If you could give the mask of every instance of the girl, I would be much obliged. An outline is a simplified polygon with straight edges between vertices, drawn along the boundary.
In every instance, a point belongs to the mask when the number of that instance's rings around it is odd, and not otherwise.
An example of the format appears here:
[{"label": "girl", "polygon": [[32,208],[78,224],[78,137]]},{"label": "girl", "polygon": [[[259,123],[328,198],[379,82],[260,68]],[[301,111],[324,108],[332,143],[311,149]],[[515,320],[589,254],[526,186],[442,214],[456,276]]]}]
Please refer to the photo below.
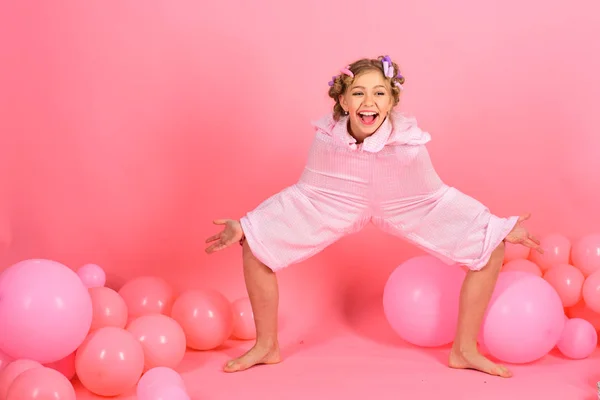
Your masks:
[{"label": "girl", "polygon": [[316,254],[345,235],[357,232],[370,221],[386,232],[409,241],[446,262],[465,264],[469,269],[461,291],[457,332],[449,358],[449,367],[474,369],[490,374],[505,377],[512,376],[508,369],[489,360],[477,351],[477,338],[481,323],[501,268],[504,255],[504,242],[518,243],[542,252],[539,241],[531,236],[522,224],[529,216],[502,218],[494,215],[480,202],[443,183],[434,170],[425,145],[432,137],[419,128],[415,119],[406,117],[394,111],[405,81],[396,64],[386,55],[377,59],[361,59],[344,68],[329,83],[329,95],[335,102],[332,113],[314,124],[316,133],[305,168],[298,182],[273,195],[238,221],[229,219],[215,220],[215,224],[224,225],[224,229],[206,240],[208,254],[224,249],[237,242],[242,243],[244,276],[255,319],[257,338],[254,347],[242,356],[227,363],[223,369],[228,372],[241,371],[258,364],[277,364],[281,359],[277,336],[278,292],[276,272],[287,266],[304,260]]}]

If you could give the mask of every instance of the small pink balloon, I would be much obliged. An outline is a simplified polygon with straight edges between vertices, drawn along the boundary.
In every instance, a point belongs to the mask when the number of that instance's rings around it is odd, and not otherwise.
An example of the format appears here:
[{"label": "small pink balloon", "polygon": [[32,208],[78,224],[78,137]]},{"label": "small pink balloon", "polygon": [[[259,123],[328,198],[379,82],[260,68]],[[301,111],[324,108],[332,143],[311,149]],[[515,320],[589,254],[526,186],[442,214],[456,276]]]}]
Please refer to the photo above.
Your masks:
[{"label": "small pink balloon", "polygon": [[577,318],[567,320],[561,338],[556,346],[562,354],[567,357],[573,359],[583,359],[589,357],[594,351],[598,343],[598,335],[591,323],[583,319]]},{"label": "small pink balloon", "polygon": [[571,256],[573,265],[582,271],[586,277],[590,275],[594,272],[600,269],[600,234],[591,234],[582,237],[574,243]]},{"label": "small pink balloon", "polygon": [[219,292],[212,290],[188,290],[180,295],[176,300],[173,306],[171,315],[180,325],[183,329],[186,335],[187,347],[197,350],[209,350],[214,349],[223,344],[231,335],[233,328],[233,315],[230,302]]},{"label": "small pink balloon", "polygon": [[595,312],[600,313],[600,270],[593,273],[586,278],[583,284],[582,295],[585,302],[588,307]]},{"label": "small pink balloon", "polygon": [[249,298],[245,297],[236,300],[232,303],[233,317],[233,337],[242,340],[251,340],[256,338],[256,332],[254,318],[251,304]]},{"label": "small pink balloon", "polygon": [[171,310],[175,295],[171,286],[162,278],[151,276],[141,276],[133,279],[124,284],[118,292],[120,296],[124,299],[128,309],[129,320],[145,315],[158,314],[169,315]]},{"label": "small pink balloon", "polygon": [[582,296],[582,288],[585,279],[582,272],[574,266],[567,264],[558,264],[551,267],[544,273],[544,279],[553,286],[561,298],[564,307],[569,307],[573,306],[579,302]]},{"label": "small pink balloon", "polygon": [[128,325],[127,329],[142,345],[144,352],[145,368],[149,369],[157,367],[161,367],[176,368],[184,358],[186,350],[186,337],[182,327],[173,318],[160,314],[139,317],[134,320]]},{"label": "small pink balloon", "polygon": [[144,366],[144,353],[141,345],[132,334],[123,329],[114,327],[105,327],[91,333],[78,350],[76,354],[76,373],[83,386],[91,392],[98,395],[107,397],[120,395],[133,388],[141,377]]},{"label": "small pink balloon", "polygon": [[106,275],[104,270],[99,266],[95,264],[86,264],[77,270],[78,275],[84,284],[87,288],[102,287],[106,284]]},{"label": "small pink balloon", "polygon": [[11,362],[14,360],[9,356],[0,350],[0,372]]},{"label": "small pink balloon", "polygon": [[5,353],[15,359],[25,358],[44,363],[51,363],[64,358],[76,350],[86,337],[92,321],[92,302],[87,289],[74,271],[57,262],[42,259],[22,261],[3,271],[0,281],[0,321],[10,321],[9,329],[0,329],[0,342]]},{"label": "small pink balloon", "polygon": [[505,245],[504,264],[514,260],[523,259],[527,259],[530,255],[531,248],[518,244],[508,243],[508,241]]},{"label": "small pink balloon", "polygon": [[600,313],[595,312],[586,305],[583,299],[574,306],[570,307],[566,309],[566,313],[569,318],[580,318],[585,320],[591,323],[597,331],[600,331]]},{"label": "small pink balloon", "polygon": [[540,238],[541,245],[544,250],[543,255],[536,251],[531,251],[530,258],[534,262],[539,266],[542,271],[545,271],[554,265],[561,264],[567,264],[570,262],[571,246],[571,241],[566,236],[559,234],[551,234]]},{"label": "small pink balloon", "polygon": [[127,306],[124,299],[115,291],[107,287],[97,287],[88,289],[92,300],[93,312],[93,316],[90,331],[94,331],[104,327],[110,327],[125,328],[128,318],[128,313]]},{"label": "small pink balloon", "polygon": [[9,388],[6,400],[42,400],[46,399],[50,400],[75,400],[76,396],[75,391],[70,381],[61,373],[51,368],[34,368],[24,372],[17,377]]},{"label": "small pink balloon", "polygon": [[17,377],[24,372],[30,369],[35,368],[43,368],[42,364],[41,364],[36,361],[24,359],[20,359],[12,362],[5,367],[0,373],[0,399],[5,399],[7,395],[9,388]]},{"label": "small pink balloon", "polygon": [[157,367],[149,370],[143,374],[138,383],[136,393],[138,400],[147,400],[152,399],[152,394],[157,392],[161,388],[166,386],[171,387],[175,386],[179,387],[185,391],[185,386],[184,381],[180,374],[171,368],[163,367]]},{"label": "small pink balloon", "polygon": [[560,298],[552,286],[542,278],[531,274],[517,279],[510,277],[504,279],[507,273],[503,273],[499,278],[487,311],[484,317],[484,323],[482,328],[483,340],[491,355],[505,362],[516,363],[525,363],[532,362],[542,357],[555,347],[561,336],[565,321],[564,316],[564,309]]},{"label": "small pink balloon", "polygon": [[69,380],[73,379],[76,373],[75,370],[75,352],[70,355],[59,361],[45,365],[45,367],[51,368],[61,373]]},{"label": "small pink balloon", "polygon": [[139,399],[142,400],[190,400],[189,396],[184,389],[178,386],[162,386],[157,388],[156,392],[152,394],[151,398],[145,399]]},{"label": "small pink balloon", "polygon": [[458,315],[459,296],[465,273],[458,265],[447,265],[442,261],[430,255],[424,255],[411,258],[398,266],[390,275],[385,285],[383,296],[383,307],[386,318],[391,327],[399,337],[412,344],[425,347],[435,347],[445,345],[452,342],[456,332]]},{"label": "small pink balloon", "polygon": [[523,259],[515,259],[517,260],[510,261],[505,264],[502,269],[503,272],[517,271],[529,273],[538,276],[542,277],[542,272],[538,265],[531,261]]}]

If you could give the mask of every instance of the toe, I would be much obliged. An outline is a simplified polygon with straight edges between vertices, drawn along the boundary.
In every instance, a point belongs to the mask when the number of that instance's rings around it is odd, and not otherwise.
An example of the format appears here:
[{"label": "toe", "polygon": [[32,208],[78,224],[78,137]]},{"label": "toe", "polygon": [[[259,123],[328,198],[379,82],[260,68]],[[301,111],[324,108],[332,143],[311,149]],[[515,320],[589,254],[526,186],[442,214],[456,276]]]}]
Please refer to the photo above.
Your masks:
[{"label": "toe", "polygon": [[238,366],[235,360],[231,360],[225,365],[224,370],[227,372],[234,372],[239,368],[237,368]]},{"label": "toe", "polygon": [[493,372],[497,375],[503,377],[510,377],[511,375],[510,371],[504,366],[500,365],[497,365]]}]

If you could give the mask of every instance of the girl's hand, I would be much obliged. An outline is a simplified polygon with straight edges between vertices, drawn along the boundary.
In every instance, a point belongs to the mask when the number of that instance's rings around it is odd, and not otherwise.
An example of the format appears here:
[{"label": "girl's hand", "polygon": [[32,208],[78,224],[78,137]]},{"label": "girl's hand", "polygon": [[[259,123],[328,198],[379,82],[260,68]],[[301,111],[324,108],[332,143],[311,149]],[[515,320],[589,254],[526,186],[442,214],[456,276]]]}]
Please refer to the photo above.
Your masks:
[{"label": "girl's hand", "polygon": [[208,254],[225,249],[231,245],[239,242],[243,238],[244,234],[241,225],[239,221],[228,219],[219,219],[212,222],[217,225],[224,225],[223,231],[212,236],[206,239],[205,243],[211,243],[205,250]]},{"label": "girl's hand", "polygon": [[522,226],[523,222],[530,218],[531,214],[525,214],[527,215],[520,216],[516,224],[511,232],[506,236],[505,241],[511,243],[516,244],[520,244],[533,249],[543,254],[544,252],[540,245],[540,241],[531,235],[526,228]]}]

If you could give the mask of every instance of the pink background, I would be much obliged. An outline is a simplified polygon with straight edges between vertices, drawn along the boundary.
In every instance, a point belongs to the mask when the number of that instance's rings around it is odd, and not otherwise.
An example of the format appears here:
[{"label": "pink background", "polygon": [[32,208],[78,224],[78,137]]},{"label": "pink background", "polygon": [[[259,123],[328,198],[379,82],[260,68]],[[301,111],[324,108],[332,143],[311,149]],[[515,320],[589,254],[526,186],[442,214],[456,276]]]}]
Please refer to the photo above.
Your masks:
[{"label": "pink background", "polygon": [[[109,284],[116,288],[132,276],[151,273],[166,277],[177,289],[211,286],[233,299],[245,296],[239,246],[210,257],[204,253],[204,239],[215,232],[212,218],[238,218],[271,194],[294,182],[301,172],[313,134],[309,122],[330,111],[327,82],[339,68],[359,57],[389,54],[400,64],[407,81],[401,109],[416,116],[434,138],[429,148],[438,171],[445,181],[480,199],[500,216],[532,212],[531,229],[539,235],[558,231],[574,239],[600,229],[599,199],[600,99],[600,4],[595,0],[571,2],[537,1],[420,0],[367,2],[307,0],[298,5],[281,1],[185,1],[142,2],[1,2],[0,7],[0,89],[0,158],[1,242],[12,246],[1,254],[1,268],[24,258],[53,258],[75,268],[86,263],[98,263],[109,273]],[[282,312],[286,330],[293,335],[313,332],[324,321],[363,329],[365,319],[381,317],[381,295],[385,281],[395,266],[419,251],[370,227],[359,234],[346,238],[310,260],[280,273]]]}]

